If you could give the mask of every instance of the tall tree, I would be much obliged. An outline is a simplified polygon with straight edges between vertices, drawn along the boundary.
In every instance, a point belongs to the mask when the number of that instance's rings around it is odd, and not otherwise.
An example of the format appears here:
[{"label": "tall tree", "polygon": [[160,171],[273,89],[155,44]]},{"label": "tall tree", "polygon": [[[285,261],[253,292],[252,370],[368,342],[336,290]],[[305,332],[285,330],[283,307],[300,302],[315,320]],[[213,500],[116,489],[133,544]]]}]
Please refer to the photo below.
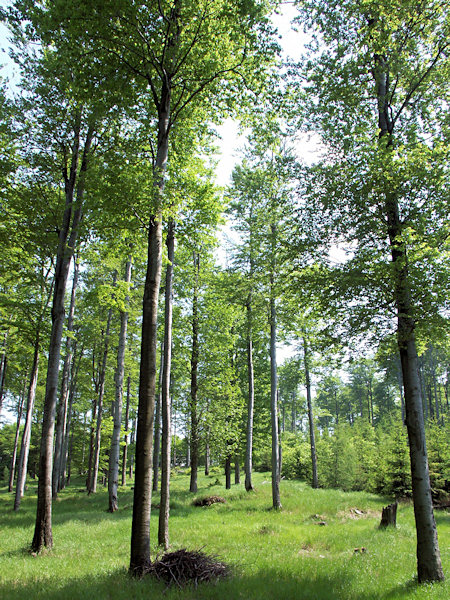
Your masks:
[{"label": "tall tree", "polygon": [[[444,222],[442,177],[446,168],[443,159],[448,153],[448,138],[444,124],[443,108],[448,100],[448,90],[441,85],[448,70],[449,23],[441,3],[431,0],[418,3],[410,1],[385,4],[360,4],[350,0],[344,3],[315,1],[301,3],[302,21],[319,30],[327,46],[322,55],[310,62],[310,98],[318,92],[322,114],[310,107],[311,122],[317,126],[331,150],[329,168],[324,165],[321,173],[326,175],[328,193],[334,188],[335,197],[346,198],[345,211],[341,211],[341,229],[357,244],[353,265],[363,257],[372,273],[378,271],[369,298],[379,295],[380,305],[386,305],[385,289],[389,290],[388,304],[395,309],[397,341],[401,362],[411,463],[413,495],[417,535],[418,582],[442,580],[443,576],[432,505],[416,348],[416,332],[427,325],[427,319],[435,309],[435,323],[439,320],[437,306],[443,295],[438,286],[442,268],[433,249],[442,245],[442,226]],[[422,290],[418,295],[418,276],[425,266],[437,274]],[[330,179],[343,164],[346,177],[337,177],[332,184]],[[424,255],[419,239],[431,249]],[[329,202],[327,211],[335,210],[335,202]],[[333,85],[324,82],[331,74]],[[390,267],[385,267],[390,255]]]}]

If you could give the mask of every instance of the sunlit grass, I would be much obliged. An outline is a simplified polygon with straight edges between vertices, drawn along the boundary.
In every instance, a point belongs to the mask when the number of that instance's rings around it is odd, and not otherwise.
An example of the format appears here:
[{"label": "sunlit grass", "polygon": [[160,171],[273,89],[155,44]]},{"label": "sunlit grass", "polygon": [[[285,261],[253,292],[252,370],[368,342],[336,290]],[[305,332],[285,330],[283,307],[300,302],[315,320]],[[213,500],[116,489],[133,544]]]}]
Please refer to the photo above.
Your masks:
[{"label": "sunlit grass", "polygon": [[[416,587],[415,533],[412,506],[399,506],[397,529],[378,530],[381,508],[388,500],[365,493],[345,493],[338,490],[313,490],[301,482],[283,481],[281,485],[282,511],[271,510],[270,474],[255,474],[256,493],[247,494],[242,485],[233,485],[229,491],[215,484],[217,473],[209,477],[199,476],[199,492],[195,496],[187,492],[189,481],[186,473],[178,473],[172,480],[170,535],[174,549],[185,547],[215,554],[232,566],[233,576],[227,580],[197,588],[171,589],[164,594],[165,599],[251,599],[274,600],[421,599],[446,600],[450,595],[449,583]],[[13,496],[4,489],[0,491],[0,598],[5,600],[66,599],[125,600],[160,597],[165,587],[149,579],[137,581],[128,576],[132,499],[131,485],[120,489],[119,511],[113,515],[107,512],[107,491],[101,488],[95,496],[87,497],[79,480],[62,493],[54,505],[53,529],[55,549],[37,557],[27,552],[33,533],[36,500],[35,487],[31,486],[18,514],[12,511]],[[437,516],[440,546],[445,572],[450,573],[450,514],[441,512]],[[193,507],[192,498],[216,493],[226,498],[227,502],[206,507]],[[158,510],[152,510],[151,536],[153,557],[161,550],[156,547]]]}]

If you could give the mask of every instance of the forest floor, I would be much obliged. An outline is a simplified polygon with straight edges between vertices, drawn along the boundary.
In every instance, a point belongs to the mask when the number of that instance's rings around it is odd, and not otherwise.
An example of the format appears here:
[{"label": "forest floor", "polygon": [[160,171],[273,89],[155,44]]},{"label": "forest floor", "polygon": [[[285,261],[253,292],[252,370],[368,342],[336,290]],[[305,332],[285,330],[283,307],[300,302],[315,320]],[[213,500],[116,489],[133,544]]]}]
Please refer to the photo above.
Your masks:
[{"label": "forest floor", "polygon": [[[172,477],[170,532],[173,550],[184,548],[214,554],[231,566],[232,576],[214,584],[165,589],[165,585],[148,577],[138,581],[128,576],[132,504],[132,485],[119,489],[119,511],[113,514],[107,512],[108,500],[107,491],[101,487],[95,496],[88,497],[80,479],[63,492],[54,504],[53,521],[54,549],[39,556],[32,556],[28,550],[32,538],[35,514],[36,486],[32,482],[18,514],[12,511],[13,495],[0,488],[0,599],[5,600],[126,600],[158,598],[196,600],[233,600],[237,599],[262,600],[369,600],[420,599],[447,600],[450,596],[450,583],[416,586],[415,531],[412,505],[404,502],[399,506],[396,529],[379,530],[381,510],[390,500],[365,493],[345,493],[339,490],[314,490],[300,481],[281,481],[281,496],[283,507],[280,511],[271,510],[271,489],[270,474],[255,474],[256,493],[246,493],[243,484],[233,485],[231,490],[224,489],[222,476],[217,471],[208,477],[199,475],[199,492],[194,495],[187,492],[189,485],[188,473],[181,472]],[[436,516],[444,572],[450,579],[450,516],[448,511],[437,511]],[[192,499],[214,494],[223,496],[227,501],[207,507],[193,507]],[[158,509],[153,509],[151,524],[152,558],[156,556]],[[159,496],[154,494],[153,504],[159,503]]]}]

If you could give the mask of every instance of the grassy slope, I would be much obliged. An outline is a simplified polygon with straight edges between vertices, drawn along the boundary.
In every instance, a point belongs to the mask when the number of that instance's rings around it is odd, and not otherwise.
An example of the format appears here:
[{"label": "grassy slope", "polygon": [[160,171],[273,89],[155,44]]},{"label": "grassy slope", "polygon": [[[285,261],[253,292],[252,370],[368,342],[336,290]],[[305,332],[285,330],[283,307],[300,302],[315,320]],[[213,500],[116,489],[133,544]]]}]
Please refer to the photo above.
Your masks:
[{"label": "grassy slope", "polygon": [[[219,494],[227,497],[227,503],[204,508],[192,507],[192,496],[185,491],[188,487],[188,475],[180,474],[172,479],[171,537],[174,549],[185,547],[192,549],[204,547],[205,551],[218,555],[233,567],[234,577],[217,584],[179,590],[170,589],[164,598],[203,599],[323,600],[344,599],[447,599],[450,595],[450,583],[417,587],[414,583],[415,568],[415,535],[412,506],[399,506],[397,530],[380,531],[378,527],[381,508],[387,501],[365,493],[345,493],[338,490],[312,490],[303,483],[283,481],[281,488],[283,508],[279,513],[268,509],[271,504],[270,475],[256,474],[257,493],[248,495],[240,484],[228,492],[216,484],[216,475],[199,478],[199,495]],[[5,600],[105,599],[124,600],[159,597],[165,586],[150,580],[137,581],[127,576],[132,506],[132,492],[129,486],[120,490],[120,510],[114,514],[107,513],[107,492],[102,489],[93,497],[87,497],[79,482],[61,494],[54,506],[54,550],[39,557],[31,556],[26,549],[32,538],[35,510],[35,488],[31,488],[18,515],[11,510],[13,496],[4,489],[0,491],[0,599]],[[439,512],[437,516],[441,553],[446,574],[450,578],[450,521],[448,513]],[[156,541],[157,513],[156,509],[152,513],[151,540]],[[363,546],[368,550],[364,554],[353,551]],[[317,525],[320,519],[326,520],[327,526]],[[365,511],[363,516],[350,509]]]}]

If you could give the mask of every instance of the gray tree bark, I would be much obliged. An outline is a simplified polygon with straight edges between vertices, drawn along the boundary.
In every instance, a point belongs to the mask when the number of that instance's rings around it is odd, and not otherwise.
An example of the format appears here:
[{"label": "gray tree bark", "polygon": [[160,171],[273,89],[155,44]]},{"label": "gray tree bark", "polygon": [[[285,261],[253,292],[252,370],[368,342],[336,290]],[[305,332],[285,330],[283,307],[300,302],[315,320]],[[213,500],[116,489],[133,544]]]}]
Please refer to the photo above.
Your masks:
[{"label": "gray tree bark", "polygon": [[70,382],[66,428],[64,436],[63,449],[61,463],[61,479],[60,488],[61,490],[65,488],[70,479],[68,475],[68,469],[67,467],[70,447],[69,442],[69,437],[71,434],[71,427],[73,411],[73,404],[75,396],[78,376],[80,366],[83,354],[83,347],[79,353],[78,360],[75,360],[76,354],[76,341],[74,347],[74,356],[72,364]]},{"label": "gray tree bark", "polygon": [[99,390],[97,402],[97,417],[94,448],[93,452],[92,471],[88,493],[89,495],[96,492],[98,475],[101,444],[101,428],[103,413],[103,403],[106,373],[107,359],[109,348],[109,341],[112,316],[112,307],[108,311],[107,321],[104,340],[104,346],[101,369],[99,379]]},{"label": "gray tree bark", "polygon": [[[108,487],[109,503],[109,512],[114,512],[118,510],[118,491],[120,448],[120,441],[122,414],[123,385],[125,366],[125,356],[128,320],[128,310],[123,310],[120,315],[121,324],[120,329],[117,356],[117,366],[115,376],[115,398],[113,416],[114,422],[109,459]],[[129,256],[125,268],[125,283],[129,286],[131,279],[132,260]],[[129,302],[129,297],[127,293],[125,302],[127,307]]]},{"label": "gray tree bark", "polygon": [[169,546],[169,521],[170,499],[170,473],[171,451],[171,415],[170,392],[171,363],[172,347],[172,322],[173,300],[173,282],[175,238],[175,222],[169,218],[166,244],[168,253],[168,263],[166,268],[165,285],[165,310],[164,333],[164,352],[162,386],[162,437],[161,460],[161,488],[158,537],[158,543],[167,550]]},{"label": "gray tree bark", "polygon": [[32,421],[38,376],[39,368],[39,336],[35,344],[33,360],[27,397],[26,414],[26,418],[22,437],[20,454],[17,471],[16,489],[14,503],[14,510],[19,511],[21,500],[24,494],[25,485],[28,466],[28,460],[30,445]]},{"label": "gray tree bark", "polygon": [[64,434],[66,427],[69,384],[69,376],[73,353],[72,345],[73,323],[75,304],[75,296],[78,282],[79,268],[77,261],[75,259],[74,266],[72,288],[67,327],[68,334],[66,340],[66,344],[65,355],[62,374],[60,398],[58,410],[56,429],[52,481],[52,495],[54,499],[61,488],[62,456],[64,443]]},{"label": "gray tree bark", "polygon": [[277,375],[276,352],[276,311],[274,291],[275,259],[276,225],[272,223],[271,227],[272,249],[270,283],[270,354],[271,376],[271,420],[272,442],[272,494],[273,508],[277,509],[281,508],[280,489],[280,474],[279,470],[280,466],[279,443],[277,393]]},{"label": "gray tree bark", "polygon": [[128,430],[129,422],[130,400],[130,394],[131,378],[129,375],[127,378],[127,389],[126,402],[125,425],[125,431],[123,452],[122,467],[122,476],[121,485],[124,486],[126,485],[127,459],[128,449],[128,437],[129,439]]},{"label": "gray tree bark", "polygon": [[312,488],[318,488],[317,459],[315,441],[314,422],[313,418],[311,394],[311,386],[309,364],[309,355],[306,337],[303,338],[304,354],[304,360],[305,378],[307,397],[308,420],[309,424],[312,471]]},{"label": "gray tree bark", "polygon": [[13,490],[14,485],[15,471],[17,455],[18,443],[20,431],[20,426],[25,398],[26,390],[26,381],[25,379],[24,387],[19,400],[17,418],[15,437],[14,441],[13,452],[10,469],[8,491],[11,493]]},{"label": "gray tree bark", "polygon": [[190,492],[197,493],[197,477],[199,454],[199,424],[197,407],[198,401],[198,384],[197,380],[198,374],[199,349],[198,334],[199,323],[198,318],[198,289],[199,281],[200,261],[198,253],[194,252],[193,258],[194,260],[194,281],[193,302],[192,325],[192,342],[191,365],[191,379],[190,402],[191,425],[190,432],[190,463],[191,467],[190,482]]},{"label": "gray tree bark", "polygon": [[161,417],[162,395],[162,389],[164,357],[164,343],[162,344],[160,361],[159,378],[158,393],[156,397],[155,419],[154,430],[153,459],[153,481],[152,488],[153,492],[157,492],[158,488],[160,457],[161,435]]},{"label": "gray tree bark", "polygon": [[252,298],[250,293],[247,303],[247,358],[248,380],[248,392],[247,415],[246,447],[245,462],[245,488],[247,492],[253,491],[252,476],[253,435],[254,405],[254,379],[253,356],[252,325]]}]

